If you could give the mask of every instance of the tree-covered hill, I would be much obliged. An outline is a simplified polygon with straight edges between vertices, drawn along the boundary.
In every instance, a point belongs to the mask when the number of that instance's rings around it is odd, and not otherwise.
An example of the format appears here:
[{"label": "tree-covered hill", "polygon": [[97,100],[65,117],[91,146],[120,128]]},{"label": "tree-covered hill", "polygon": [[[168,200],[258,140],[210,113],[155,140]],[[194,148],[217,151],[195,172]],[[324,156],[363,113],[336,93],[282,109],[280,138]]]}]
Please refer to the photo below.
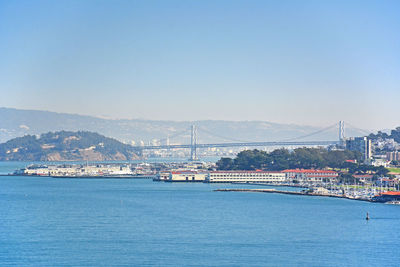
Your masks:
[{"label": "tree-covered hill", "polygon": [[116,140],[96,133],[84,131],[73,132],[71,131],[60,131],[58,132],[51,132],[43,134],[38,137],[34,135],[28,135],[12,139],[7,142],[0,145],[0,160],[5,161],[54,161],[77,160],[129,160],[138,158],[137,153],[133,147],[122,143]]},{"label": "tree-covered hill", "polygon": [[384,139],[393,139],[398,143],[400,143],[400,127],[396,127],[398,128],[391,130],[391,132],[392,133],[388,134],[384,132],[380,131],[376,134],[371,134],[368,136],[371,140],[375,140],[379,138]]}]

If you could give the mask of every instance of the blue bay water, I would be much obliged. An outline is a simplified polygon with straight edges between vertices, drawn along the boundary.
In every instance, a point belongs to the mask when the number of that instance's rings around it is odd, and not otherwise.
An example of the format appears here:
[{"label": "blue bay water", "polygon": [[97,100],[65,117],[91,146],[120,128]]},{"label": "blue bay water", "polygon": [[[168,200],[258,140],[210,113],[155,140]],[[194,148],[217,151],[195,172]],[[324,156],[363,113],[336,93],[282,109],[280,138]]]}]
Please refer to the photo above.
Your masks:
[{"label": "blue bay water", "polygon": [[[149,180],[99,179],[63,179],[36,177],[0,177],[0,266],[7,266],[399,266],[400,220],[400,206],[396,206],[331,198],[296,196],[260,193],[212,192],[218,188],[247,187],[243,185],[188,183],[162,183]],[[21,163],[0,163],[0,171],[7,172],[20,167]],[[373,218],[368,222],[364,220],[367,210]]]}]

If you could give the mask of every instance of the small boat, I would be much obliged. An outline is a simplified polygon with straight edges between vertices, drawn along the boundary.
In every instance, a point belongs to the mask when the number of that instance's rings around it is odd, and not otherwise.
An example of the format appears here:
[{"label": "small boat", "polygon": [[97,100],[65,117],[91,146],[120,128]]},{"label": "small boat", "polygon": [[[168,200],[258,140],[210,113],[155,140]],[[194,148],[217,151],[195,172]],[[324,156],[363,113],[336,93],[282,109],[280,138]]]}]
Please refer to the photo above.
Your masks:
[{"label": "small boat", "polygon": [[369,213],[367,211],[366,219],[367,221],[370,220]]}]

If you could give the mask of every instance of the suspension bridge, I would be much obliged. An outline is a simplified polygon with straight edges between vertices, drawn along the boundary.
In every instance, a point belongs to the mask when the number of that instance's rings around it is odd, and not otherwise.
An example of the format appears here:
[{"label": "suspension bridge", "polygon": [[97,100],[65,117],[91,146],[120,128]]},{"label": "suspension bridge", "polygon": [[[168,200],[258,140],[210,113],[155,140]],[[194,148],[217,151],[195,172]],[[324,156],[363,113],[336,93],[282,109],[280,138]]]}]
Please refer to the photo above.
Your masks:
[{"label": "suspension bridge", "polygon": [[[166,139],[168,144],[164,145],[156,145],[134,146],[138,151],[148,150],[171,149],[190,149],[190,160],[197,160],[197,149],[202,148],[212,148],[235,147],[264,147],[273,146],[282,147],[301,146],[305,147],[320,146],[328,146],[335,145],[344,146],[345,140],[345,126],[344,121],[340,121],[338,124],[336,123],[327,127],[308,134],[289,139],[277,141],[266,141],[254,142],[235,140],[235,142],[213,143],[197,143],[198,126],[192,125],[190,128],[176,134]],[[338,140],[318,141],[300,141],[303,139],[311,137],[326,131],[334,129],[334,128],[338,127]],[[190,144],[169,144],[169,138],[171,138],[188,133],[190,130]],[[355,129],[368,135],[370,133],[357,127],[352,126],[352,129]],[[227,138],[211,133],[205,129],[201,129],[202,131],[212,135],[227,139]],[[234,139],[228,138],[232,140]]]}]

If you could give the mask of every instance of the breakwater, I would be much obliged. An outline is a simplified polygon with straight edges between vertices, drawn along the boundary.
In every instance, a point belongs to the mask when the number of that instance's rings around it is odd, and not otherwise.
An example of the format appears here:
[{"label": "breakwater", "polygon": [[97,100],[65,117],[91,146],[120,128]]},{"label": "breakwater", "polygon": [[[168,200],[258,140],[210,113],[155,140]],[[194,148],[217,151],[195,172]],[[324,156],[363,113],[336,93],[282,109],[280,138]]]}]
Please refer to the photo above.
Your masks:
[{"label": "breakwater", "polygon": [[235,188],[237,189],[217,189],[212,191],[219,192],[250,192],[267,193],[271,193],[284,194],[291,195],[312,196],[320,196],[325,197],[342,198],[346,199],[363,201],[374,202],[371,198],[356,198],[351,196],[332,194],[326,193],[322,193],[303,191],[297,192],[299,191],[290,191],[271,189],[239,189]]}]

